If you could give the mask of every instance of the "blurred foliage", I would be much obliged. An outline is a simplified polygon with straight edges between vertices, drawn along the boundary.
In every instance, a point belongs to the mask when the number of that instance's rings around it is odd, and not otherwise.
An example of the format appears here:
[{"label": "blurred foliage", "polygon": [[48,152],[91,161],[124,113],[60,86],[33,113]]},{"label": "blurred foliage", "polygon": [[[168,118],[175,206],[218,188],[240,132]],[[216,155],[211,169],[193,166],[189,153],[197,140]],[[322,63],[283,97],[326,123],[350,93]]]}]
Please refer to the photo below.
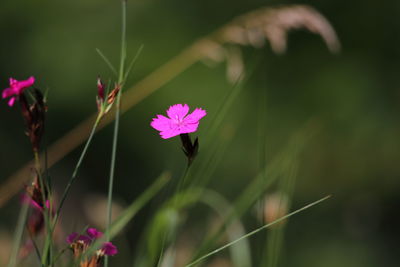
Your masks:
[{"label": "blurred foliage", "polygon": [[[302,30],[290,33],[287,52],[283,55],[273,55],[268,45],[262,49],[247,48],[242,51],[247,64],[257,57],[260,61],[228,115],[225,124],[237,131],[209,186],[232,202],[258,172],[259,162],[257,134],[260,124],[258,104],[265,106],[266,156],[268,161],[282,149],[294,133],[311,119],[320,129],[307,144],[301,156],[292,206],[298,207],[327,194],[334,194],[332,199],[292,219],[287,226],[281,266],[397,266],[398,259],[394,249],[397,245],[399,217],[397,209],[399,201],[400,115],[400,38],[400,2],[396,1],[289,1],[210,1],[155,0],[151,1],[129,1],[128,20],[128,54],[132,57],[142,43],[144,49],[128,82],[128,87],[174,56],[197,39],[211,32],[240,14],[262,6],[299,3],[308,4],[324,14],[335,28],[342,44],[342,52],[337,55],[331,55],[320,38]],[[113,77],[94,49],[99,48],[114,62],[118,62],[120,39],[120,13],[118,1],[94,0],[51,1],[47,0],[1,0],[0,5],[0,88],[7,88],[9,76],[20,80],[34,74],[41,89],[49,89],[48,100],[49,107],[46,142],[50,144],[96,110],[96,78],[99,73],[105,80]],[[174,177],[179,177],[186,163],[178,139],[162,140],[149,125],[151,118],[175,103],[187,103],[192,107],[204,107],[209,115],[202,121],[198,134],[200,141],[200,154],[207,155],[201,146],[208,127],[225,95],[232,89],[225,76],[225,63],[211,67],[197,63],[122,116],[115,186],[115,197],[121,205],[129,203],[164,170],[171,170]],[[73,217],[65,222],[65,232],[89,223],[82,207],[91,194],[106,194],[111,146],[112,127],[108,126],[96,135],[67,205]],[[1,126],[0,175],[1,182],[31,158],[30,146],[23,132],[23,122],[16,109],[10,109],[4,101],[0,107]],[[121,248],[121,254],[113,260],[116,267],[132,261],[130,256],[152,211],[149,207],[139,215],[117,242]],[[51,173],[56,188],[61,188],[69,176],[80,151],[75,151],[53,167]],[[15,198],[0,209],[0,238],[13,230],[19,201]],[[193,225],[189,217],[187,232],[205,228],[199,220],[209,217],[209,211],[200,209],[206,216],[192,215]],[[249,232],[257,223],[250,209],[244,221]],[[254,258],[264,252],[253,243]],[[263,241],[261,236],[250,240],[256,242]]]}]

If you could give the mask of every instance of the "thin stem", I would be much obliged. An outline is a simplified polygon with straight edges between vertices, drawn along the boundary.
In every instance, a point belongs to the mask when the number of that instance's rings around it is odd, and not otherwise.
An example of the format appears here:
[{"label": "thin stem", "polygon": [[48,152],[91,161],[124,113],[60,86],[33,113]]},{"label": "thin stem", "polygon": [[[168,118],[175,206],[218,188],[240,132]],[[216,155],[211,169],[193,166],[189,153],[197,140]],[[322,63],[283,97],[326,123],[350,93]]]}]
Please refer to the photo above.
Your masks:
[{"label": "thin stem", "polygon": [[119,80],[118,82],[120,85],[123,81],[124,75],[124,71],[126,55],[126,14],[127,0],[122,0],[122,22],[121,41],[121,48],[120,63],[119,76]]},{"label": "thin stem", "polygon": [[[187,164],[186,166],[183,174],[179,180],[178,185],[177,185],[174,197],[173,205],[173,209],[175,209],[178,211],[181,205],[182,201],[182,197],[184,197],[184,193],[183,195],[182,192],[184,189],[185,183],[187,179],[186,179],[189,173],[190,168],[190,164]],[[165,248],[167,236],[169,236],[171,231],[170,227],[165,231],[162,242],[160,255],[158,260],[157,267],[161,265]],[[176,240],[173,240],[174,244]]]},{"label": "thin stem", "polygon": [[48,183],[44,179],[41,168],[40,157],[38,150],[34,150],[34,157],[36,174],[38,175],[38,179],[41,190],[42,198],[43,203],[42,212],[44,220],[44,224],[47,232],[43,249],[41,260],[42,266],[46,266],[49,258],[51,258],[52,250],[52,232],[50,222],[51,224],[51,206],[47,207],[47,200],[49,196],[49,190]]},{"label": "thin stem", "polygon": [[[181,194],[184,189],[186,184],[187,177],[189,174],[190,166],[188,163],[185,168],[184,172],[181,178],[179,181],[177,186],[175,195],[178,196]],[[174,204],[176,209],[180,204],[177,197],[176,200]]]},{"label": "thin stem", "polygon": [[112,64],[107,57],[103,54],[101,50],[96,48],[96,51],[105,62],[111,70],[115,76],[117,76],[117,72],[113,65]]},{"label": "thin stem", "polygon": [[39,262],[41,262],[41,257],[39,249],[34,239],[34,236],[33,235],[27,226],[26,225],[26,229],[28,233],[30,238],[35,250],[36,255],[38,256]]},{"label": "thin stem", "polygon": [[[118,83],[122,89],[118,94],[116,102],[115,120],[112,147],[111,162],[109,180],[108,196],[107,205],[106,240],[109,241],[110,239],[110,231],[109,231],[112,220],[112,201],[113,187],[115,172],[115,167],[117,147],[118,136],[119,128],[119,123],[121,104],[121,97],[123,86],[125,74],[124,73],[126,54],[126,18],[127,0],[122,0],[122,19],[121,42],[121,48],[120,63]],[[106,255],[104,263],[104,267],[108,267],[108,258]]]},{"label": "thin stem", "polygon": [[60,204],[56,212],[54,219],[53,228],[53,232],[60,214],[62,208],[70,189],[77,176],[78,171],[84,158],[86,155],[89,146],[92,140],[97,127],[102,117],[98,116],[93,126],[89,136],[87,140],[83,150],[76,165],[72,175],[65,189],[61,198]]},{"label": "thin stem", "polygon": [[[120,95],[119,93],[117,100],[117,104],[116,117],[114,127],[114,131],[112,147],[111,162],[109,180],[108,198],[107,205],[107,222],[106,224],[108,229],[111,223],[112,219],[112,202],[113,184],[115,172],[115,169],[116,155],[118,136],[119,126],[119,114],[118,103],[120,100]],[[107,241],[109,241],[109,236],[107,236]]]}]

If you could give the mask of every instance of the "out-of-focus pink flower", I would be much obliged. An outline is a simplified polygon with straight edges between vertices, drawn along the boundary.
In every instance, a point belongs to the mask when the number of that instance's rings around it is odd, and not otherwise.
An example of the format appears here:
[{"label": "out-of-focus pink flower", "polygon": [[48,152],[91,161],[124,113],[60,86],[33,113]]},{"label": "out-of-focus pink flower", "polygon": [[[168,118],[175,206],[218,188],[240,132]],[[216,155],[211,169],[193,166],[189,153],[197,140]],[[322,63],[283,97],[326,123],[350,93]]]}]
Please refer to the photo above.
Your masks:
[{"label": "out-of-focus pink flower", "polygon": [[[21,202],[24,204],[26,204],[37,210],[42,211],[43,211],[43,205],[41,204],[37,201],[33,199],[28,195],[26,194],[22,194],[21,198]],[[45,204],[48,209],[50,208],[50,201],[48,200],[46,200]]]},{"label": "out-of-focus pink flower", "polygon": [[117,254],[118,252],[118,251],[115,245],[114,245],[110,242],[105,242],[102,247],[101,250],[101,252],[105,255],[109,256],[113,256]]},{"label": "out-of-focus pink flower", "polygon": [[92,240],[89,236],[83,235],[81,235],[75,232],[74,232],[67,236],[66,242],[69,244],[72,244],[76,242],[82,242],[87,245],[89,245],[92,241]]},{"label": "out-of-focus pink flower", "polygon": [[[94,228],[89,228],[85,231],[87,235],[82,235],[75,232],[71,233],[66,239],[66,242],[70,245],[75,257],[78,257],[84,253],[92,244],[97,239],[102,237],[103,233]],[[101,247],[96,254],[91,257],[96,260],[94,261],[97,262],[99,258],[105,255],[110,256],[115,256],[118,252],[117,247],[110,242],[104,242]]]},{"label": "out-of-focus pink flower", "polygon": [[32,76],[25,80],[19,81],[12,78],[9,79],[9,85],[10,87],[3,90],[2,95],[2,99],[6,98],[11,97],[8,103],[9,106],[13,106],[17,97],[21,94],[23,93],[24,89],[33,85],[36,79]]},{"label": "out-of-focus pink flower", "polygon": [[157,115],[157,117],[153,119],[150,125],[155,129],[159,131],[162,138],[166,139],[182,134],[187,133],[191,133],[196,131],[198,127],[200,119],[206,115],[206,111],[200,108],[196,108],[192,113],[188,114],[189,110],[189,106],[186,104],[177,104],[169,107],[167,111],[168,118],[162,115]]},{"label": "out-of-focus pink flower", "polygon": [[88,236],[92,239],[96,239],[102,237],[103,235],[103,233],[94,228],[88,228],[87,231]]}]

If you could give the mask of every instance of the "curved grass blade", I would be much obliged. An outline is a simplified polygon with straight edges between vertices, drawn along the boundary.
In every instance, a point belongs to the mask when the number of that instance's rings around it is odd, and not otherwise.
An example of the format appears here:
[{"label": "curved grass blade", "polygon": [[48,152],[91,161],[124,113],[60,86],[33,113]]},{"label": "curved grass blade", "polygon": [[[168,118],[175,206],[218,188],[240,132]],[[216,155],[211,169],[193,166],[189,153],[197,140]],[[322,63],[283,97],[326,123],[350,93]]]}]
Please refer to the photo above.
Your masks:
[{"label": "curved grass blade", "polygon": [[115,76],[117,76],[118,75],[116,70],[115,68],[110,61],[102,52],[100,49],[96,48],[96,51],[103,60],[107,65]]},{"label": "curved grass blade", "polygon": [[15,267],[17,263],[17,259],[18,253],[20,246],[24,229],[25,222],[27,217],[29,206],[30,205],[25,204],[21,207],[17,223],[16,231],[15,232],[12,250],[10,256],[9,262],[7,266],[10,267]]},{"label": "curved grass blade", "polygon": [[311,207],[320,203],[326,200],[331,197],[329,194],[328,196],[309,204],[301,208],[282,217],[272,222],[262,226],[231,242],[210,252],[190,263],[185,266],[185,267],[189,267],[194,266],[200,262],[213,255],[233,245],[238,242],[251,236],[265,229],[286,219]]}]

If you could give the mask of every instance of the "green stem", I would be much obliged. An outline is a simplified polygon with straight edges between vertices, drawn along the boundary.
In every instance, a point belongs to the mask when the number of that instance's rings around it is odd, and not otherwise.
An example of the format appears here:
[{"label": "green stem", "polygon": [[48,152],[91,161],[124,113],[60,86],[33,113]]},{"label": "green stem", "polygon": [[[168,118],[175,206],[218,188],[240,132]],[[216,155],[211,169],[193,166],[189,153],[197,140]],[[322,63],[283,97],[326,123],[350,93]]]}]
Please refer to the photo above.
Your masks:
[{"label": "green stem", "polygon": [[[190,164],[187,164],[185,168],[184,172],[182,176],[179,180],[178,185],[177,185],[174,197],[175,198],[173,202],[173,209],[177,211],[178,214],[181,206],[183,196],[185,195],[181,193],[184,191],[187,178],[190,168]],[[161,250],[157,265],[156,264],[157,267],[161,266],[162,261],[164,252],[165,249],[167,236],[169,236],[172,229],[168,228],[164,234],[162,241]],[[173,241],[171,242],[174,244],[176,240],[175,241],[176,236],[175,236]]]},{"label": "green stem", "polygon": [[185,168],[184,172],[181,178],[179,181],[177,186],[175,195],[180,195],[185,188],[187,181],[187,177],[189,174],[190,166],[188,163]]},{"label": "green stem", "polygon": [[44,220],[44,224],[46,229],[46,235],[41,260],[42,266],[47,266],[48,263],[51,267],[51,261],[52,247],[53,249],[52,242],[52,236],[51,223],[50,225],[51,219],[51,206],[47,207],[47,202],[50,194],[48,184],[44,179],[42,173],[39,152],[36,150],[34,150],[35,169],[38,176],[38,180],[40,185],[42,197],[43,204],[43,208],[42,212]]},{"label": "green stem", "polygon": [[123,81],[125,74],[124,76],[124,71],[126,55],[126,16],[127,0],[122,0],[122,22],[121,41],[121,51],[120,60],[119,77],[118,82],[120,85]]},{"label": "green stem", "polygon": [[[114,131],[112,149],[111,162],[109,179],[108,198],[107,203],[107,207],[106,236],[106,240],[109,241],[110,240],[109,229],[110,226],[112,221],[112,202],[113,186],[115,170],[116,153],[118,137],[119,123],[120,110],[119,108],[120,96],[121,92],[120,92],[117,99],[117,107],[115,116],[117,117],[115,118]],[[108,265],[108,258],[106,255],[105,259],[105,263],[104,266],[107,267]]]},{"label": "green stem", "polygon": [[102,116],[99,115],[96,120],[93,126],[89,136],[87,140],[83,150],[76,165],[72,175],[65,189],[61,198],[60,204],[56,212],[52,228],[52,231],[54,231],[56,224],[65,201],[71,187],[77,176],[78,171],[84,158],[86,155],[89,146],[91,142],[96,131],[96,129],[102,117]]},{"label": "green stem", "polygon": [[[113,139],[110,170],[109,181],[108,195],[107,206],[106,239],[108,242],[110,239],[110,233],[109,229],[112,221],[112,201],[113,187],[115,171],[115,167],[117,146],[119,127],[119,123],[121,104],[121,97],[125,74],[124,76],[124,71],[126,55],[126,18],[127,0],[122,0],[122,19],[121,42],[121,48],[120,63],[118,83],[121,88],[118,94],[116,102],[115,122],[114,127]],[[108,267],[108,258],[106,255],[104,263],[104,267]]]}]

